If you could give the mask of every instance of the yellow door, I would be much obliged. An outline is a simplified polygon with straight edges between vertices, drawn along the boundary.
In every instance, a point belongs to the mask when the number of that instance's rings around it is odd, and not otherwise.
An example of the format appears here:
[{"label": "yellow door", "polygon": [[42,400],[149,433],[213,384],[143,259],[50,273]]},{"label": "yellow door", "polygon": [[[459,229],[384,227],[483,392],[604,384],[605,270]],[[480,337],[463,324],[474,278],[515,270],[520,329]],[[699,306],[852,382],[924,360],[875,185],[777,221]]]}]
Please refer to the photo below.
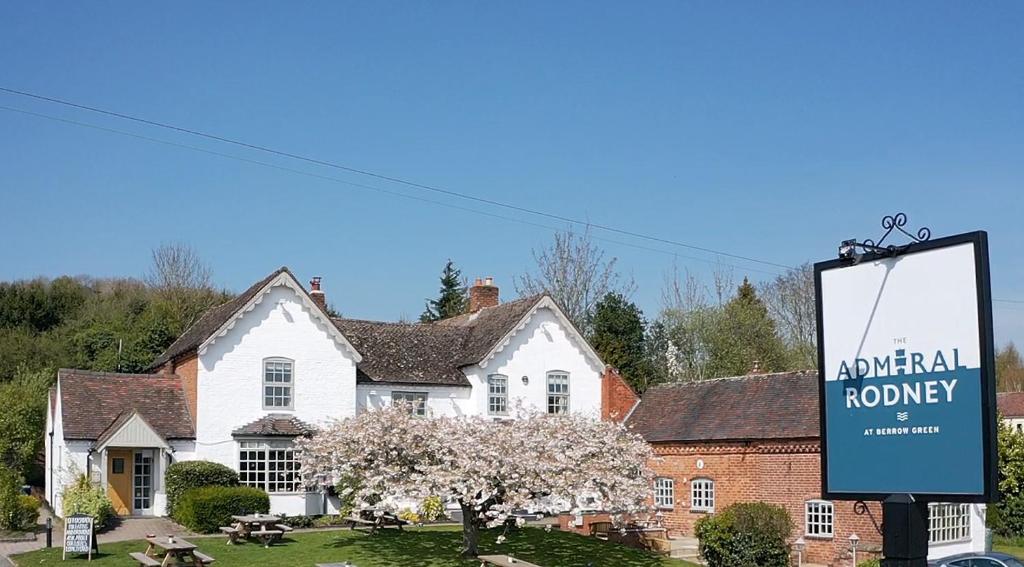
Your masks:
[{"label": "yellow door", "polygon": [[108,449],[107,475],[108,481],[107,491],[115,511],[118,515],[126,516],[131,514],[130,502],[132,483],[131,471],[132,461],[132,451],[128,449]]}]

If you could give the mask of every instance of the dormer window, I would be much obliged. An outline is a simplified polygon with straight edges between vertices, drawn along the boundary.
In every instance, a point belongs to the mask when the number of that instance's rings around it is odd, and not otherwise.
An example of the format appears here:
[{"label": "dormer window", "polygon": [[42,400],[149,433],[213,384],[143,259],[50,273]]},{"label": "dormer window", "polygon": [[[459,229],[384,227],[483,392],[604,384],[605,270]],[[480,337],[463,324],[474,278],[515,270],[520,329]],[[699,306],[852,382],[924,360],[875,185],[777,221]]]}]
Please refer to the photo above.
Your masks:
[{"label": "dormer window", "polygon": [[264,359],[263,366],[263,406],[264,410],[293,409],[293,360],[276,357]]}]

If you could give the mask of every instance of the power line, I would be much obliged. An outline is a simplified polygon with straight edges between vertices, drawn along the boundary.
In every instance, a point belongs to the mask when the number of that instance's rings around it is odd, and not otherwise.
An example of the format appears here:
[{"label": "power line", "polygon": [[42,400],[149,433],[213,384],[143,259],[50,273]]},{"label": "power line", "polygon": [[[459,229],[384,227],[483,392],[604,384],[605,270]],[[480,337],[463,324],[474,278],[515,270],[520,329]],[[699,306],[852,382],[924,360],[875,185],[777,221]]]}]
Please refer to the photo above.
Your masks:
[{"label": "power line", "polygon": [[73,102],[0,86],[0,91],[75,108],[191,135],[197,136],[258,151],[265,152],[322,166],[334,168],[399,184],[525,213],[632,237],[681,247],[717,255],[784,269],[793,269],[792,266],[726,252],[610,226],[589,222],[558,214],[552,213],[425,184],[415,182],[366,170],[233,139],[218,135]]},{"label": "power line", "polygon": [[[541,228],[559,233],[559,228],[522,219],[479,210],[374,186],[354,182],[338,178],[253,159],[225,153],[196,146],[161,139],[71,119],[0,105],[0,110],[12,112],[62,123],[96,130],[150,142],[193,151],[304,176],[337,183],[393,196],[432,204],[530,226]],[[593,236],[597,240],[685,259],[732,267],[740,270],[756,272],[773,276],[779,273],[699,257],[691,256],[638,244],[597,236]]]}]

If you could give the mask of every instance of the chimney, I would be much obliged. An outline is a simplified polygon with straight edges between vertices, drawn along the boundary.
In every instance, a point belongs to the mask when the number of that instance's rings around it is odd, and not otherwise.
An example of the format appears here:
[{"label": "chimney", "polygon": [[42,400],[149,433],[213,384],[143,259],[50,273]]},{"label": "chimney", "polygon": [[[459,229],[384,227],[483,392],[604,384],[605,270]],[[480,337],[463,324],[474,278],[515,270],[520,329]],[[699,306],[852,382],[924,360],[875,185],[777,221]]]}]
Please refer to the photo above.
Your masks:
[{"label": "chimney", "polygon": [[324,293],[321,289],[321,276],[315,276],[310,281],[310,295],[312,300],[325,312],[327,311],[326,297]]},{"label": "chimney", "polygon": [[601,392],[601,420],[606,421],[623,422],[640,398],[622,377],[617,369],[607,364],[602,375]]},{"label": "chimney", "polygon": [[483,279],[477,278],[469,291],[469,312],[476,312],[484,308],[493,307],[499,305],[499,288],[494,285],[493,278],[489,276]]},{"label": "chimney", "polygon": [[751,370],[748,373],[748,375],[755,375],[762,374],[763,372],[760,360],[754,360]]}]

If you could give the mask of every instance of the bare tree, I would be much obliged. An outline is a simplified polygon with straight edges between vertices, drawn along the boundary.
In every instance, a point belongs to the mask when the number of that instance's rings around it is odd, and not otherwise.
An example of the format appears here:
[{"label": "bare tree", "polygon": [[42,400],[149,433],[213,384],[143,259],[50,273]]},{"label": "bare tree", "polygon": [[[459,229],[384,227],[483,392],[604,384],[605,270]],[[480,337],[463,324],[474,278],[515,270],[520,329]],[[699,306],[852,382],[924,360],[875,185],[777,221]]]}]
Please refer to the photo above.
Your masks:
[{"label": "bare tree", "polygon": [[590,335],[592,318],[596,303],[609,292],[617,292],[629,298],[636,288],[633,278],[623,278],[616,270],[616,258],[605,259],[605,252],[593,243],[589,229],[577,234],[571,227],[564,232],[555,233],[553,242],[548,248],[533,251],[533,257],[536,263],[536,272],[519,276],[515,282],[516,291],[522,296],[546,292],[565,310],[568,317],[586,336]]},{"label": "bare tree", "polygon": [[165,243],[152,250],[152,265],[144,277],[145,283],[165,301],[175,315],[182,330],[188,327],[207,309],[224,297],[215,292],[212,286],[212,271],[193,247],[183,243]]},{"label": "bare tree", "polygon": [[196,250],[188,244],[180,243],[165,243],[152,250],[152,264],[144,279],[147,285],[156,290],[162,291],[185,290],[212,290],[211,281],[212,272],[209,267],[201,258]]},{"label": "bare tree", "polygon": [[779,332],[794,358],[791,362],[791,367],[805,369],[815,367],[817,354],[816,339],[816,309],[813,265],[806,263],[761,285],[759,292],[777,326]]}]

